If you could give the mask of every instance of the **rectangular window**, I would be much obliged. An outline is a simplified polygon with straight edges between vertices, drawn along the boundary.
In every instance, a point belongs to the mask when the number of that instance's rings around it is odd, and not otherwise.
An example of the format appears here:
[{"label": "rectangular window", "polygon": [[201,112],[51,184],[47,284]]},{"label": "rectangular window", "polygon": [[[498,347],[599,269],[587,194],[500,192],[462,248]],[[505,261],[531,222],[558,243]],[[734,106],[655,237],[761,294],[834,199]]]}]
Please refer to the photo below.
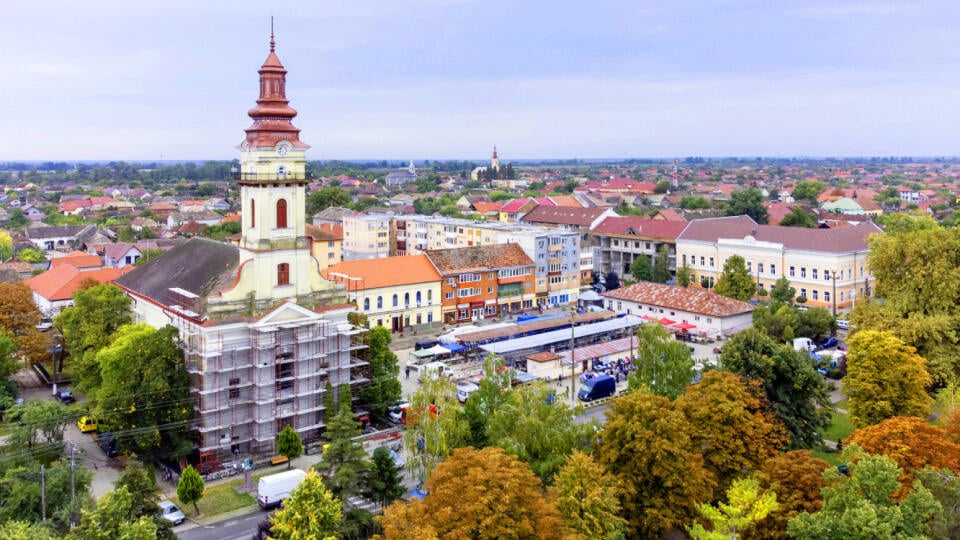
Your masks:
[{"label": "rectangular window", "polygon": [[705,258],[706,257],[702,256],[700,258],[700,266],[705,266]]},{"label": "rectangular window", "polygon": [[758,263],[757,266],[757,270],[758,274],[762,274],[764,270],[764,264],[762,263]]},{"label": "rectangular window", "polygon": [[813,290],[812,293],[812,299],[814,300],[818,300],[818,292],[817,290]]},{"label": "rectangular window", "polygon": [[454,293],[452,292],[448,292],[444,295],[446,299],[450,299],[454,298]]},{"label": "rectangular window", "polygon": [[459,319],[465,319],[469,317],[469,311],[467,310],[460,310],[459,313]]},{"label": "rectangular window", "polygon": [[771,275],[775,275],[776,273],[776,265],[772,263],[770,265],[770,273]]},{"label": "rectangular window", "polygon": [[282,263],[277,266],[277,285],[280,286],[289,285],[289,263]]},{"label": "rectangular window", "polygon": [[828,291],[824,291],[824,301],[826,302],[830,302],[830,292]]},{"label": "rectangular window", "polygon": [[709,262],[710,267],[714,267],[715,264],[714,257],[710,257]]},{"label": "rectangular window", "polygon": [[229,391],[229,399],[235,399],[239,398],[240,390],[237,388],[230,388]]},{"label": "rectangular window", "polygon": [[789,276],[791,277],[795,277],[795,268],[794,266],[790,266],[789,269]]},{"label": "rectangular window", "polygon": [[[831,280],[831,276],[830,272],[826,269],[824,269],[823,272],[824,278],[826,281],[830,281]],[[841,273],[841,278],[842,276],[842,271]]]},{"label": "rectangular window", "polygon": [[747,269],[748,273],[752,273],[753,269],[752,268],[752,261],[747,261],[746,266],[747,264]]},{"label": "rectangular window", "polygon": [[817,278],[818,280],[818,270],[815,268],[813,268],[812,271],[812,279],[816,280]]},{"label": "rectangular window", "polygon": [[806,269],[805,267],[801,267],[800,270],[800,277],[802,278],[806,278],[806,273],[807,275]]},{"label": "rectangular window", "polygon": [[807,296],[807,291],[805,288],[801,288],[800,291],[799,297],[803,297],[806,298]]}]

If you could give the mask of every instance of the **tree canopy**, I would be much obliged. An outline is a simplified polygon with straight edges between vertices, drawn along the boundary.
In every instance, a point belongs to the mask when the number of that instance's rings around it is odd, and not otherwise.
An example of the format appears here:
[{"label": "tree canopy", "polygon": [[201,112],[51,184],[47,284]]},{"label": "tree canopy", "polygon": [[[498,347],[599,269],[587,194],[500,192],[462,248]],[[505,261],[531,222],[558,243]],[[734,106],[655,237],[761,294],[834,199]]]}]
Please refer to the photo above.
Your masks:
[{"label": "tree canopy", "polygon": [[652,393],[672,400],[681,395],[693,379],[695,363],[686,344],[677,340],[659,324],[644,324],[636,331],[636,370],[628,375],[628,390],[635,391],[645,388]]},{"label": "tree canopy", "polygon": [[779,223],[780,226],[807,228],[816,228],[818,224],[816,217],[801,208],[793,208],[790,213],[785,216]]},{"label": "tree canopy", "polygon": [[303,445],[299,434],[291,425],[287,424],[281,430],[277,438],[277,453],[288,458],[288,470],[291,466],[291,460],[301,455],[303,451]]},{"label": "tree canopy", "polygon": [[285,501],[282,508],[271,517],[271,537],[278,540],[289,539],[299,539],[332,540],[337,539],[342,518],[342,505],[340,500],[333,496],[315,472],[311,469]]},{"label": "tree canopy", "polygon": [[444,462],[437,465],[425,484],[428,496],[413,503],[407,513],[396,508],[407,503],[397,502],[385,511],[382,519],[385,537],[389,540],[409,536],[392,536],[388,531],[402,530],[410,525],[394,523],[399,518],[416,523],[420,527],[428,526],[438,537],[491,539],[500,538],[557,538],[561,529],[560,517],[556,507],[544,494],[540,482],[525,464],[497,448],[491,447],[480,450],[469,447],[456,449]]},{"label": "tree canopy", "polygon": [[709,531],[699,522],[694,524],[689,530],[692,538],[696,540],[725,540],[731,538],[737,538],[740,532],[765,518],[779,507],[775,493],[761,490],[758,480],[752,477],[737,479],[726,492],[727,503],[720,502],[715,506],[707,504],[700,504],[700,513],[710,525]]},{"label": "tree canopy", "polygon": [[470,433],[470,427],[456,398],[456,389],[447,378],[441,377],[436,379],[425,381],[411,399],[411,403],[407,410],[408,420],[405,438],[406,458],[406,468],[413,478],[422,482],[430,476],[434,468],[445,459],[457,448],[463,445]]},{"label": "tree canopy", "polygon": [[722,350],[720,362],[722,368],[746,378],[761,381],[767,398],[772,405],[774,414],[782,421],[790,436],[790,446],[794,448],[811,448],[823,442],[820,434],[829,424],[831,406],[824,380],[816,371],[812,359],[804,353],[795,351],[790,345],[780,345],[756,329],[751,328],[734,335]]},{"label": "tree canopy", "polygon": [[824,184],[815,180],[808,180],[796,183],[792,192],[792,197],[797,201],[805,201],[813,203],[817,203],[817,196],[827,188]]},{"label": "tree canopy", "polygon": [[588,454],[574,450],[556,476],[554,485],[550,487],[549,492],[556,504],[566,529],[584,539],[609,539],[626,531],[626,520],[620,516],[621,507],[619,501],[622,489],[617,479],[600,465]]},{"label": "tree canopy", "polygon": [[92,511],[84,511],[79,525],[70,532],[68,538],[78,540],[111,540],[121,538],[127,540],[155,540],[157,536],[157,525],[152,516],[142,516],[137,514],[139,503],[134,495],[124,486],[106,494],[98,502],[96,509]]},{"label": "tree canopy", "polygon": [[360,403],[370,412],[372,418],[381,419],[385,417],[388,408],[400,399],[402,393],[402,389],[399,377],[399,362],[396,354],[389,349],[392,338],[388,329],[380,326],[375,326],[368,331],[364,338],[367,348],[363,353],[366,357],[370,365],[370,382],[366,385],[362,386],[359,392]]},{"label": "tree canopy", "polygon": [[743,534],[745,540],[776,539],[785,538],[788,521],[803,512],[816,513],[821,509],[823,501],[821,491],[825,484],[823,472],[830,466],[827,462],[813,456],[809,450],[795,450],[775,456],[766,461],[756,475],[763,492],[776,493],[778,508],[746,529]]},{"label": "tree canopy", "polygon": [[183,471],[178,481],[176,492],[179,500],[182,504],[193,504],[195,511],[199,513],[197,502],[203,497],[204,489],[204,481],[200,475],[192,465],[188,465]]},{"label": "tree canopy", "polygon": [[925,360],[918,355],[914,347],[909,346],[889,332],[870,330],[860,330],[848,341],[847,374],[843,383],[843,388],[848,397],[850,420],[856,427],[866,427],[896,416],[914,416],[925,417],[929,412],[933,400],[926,394],[926,388],[932,381],[925,368]]},{"label": "tree canopy", "polygon": [[13,283],[0,283],[0,328],[6,329],[16,344],[18,353],[36,362],[49,358],[47,335],[35,329],[41,319],[40,311],[34,302],[32,290],[23,282]]},{"label": "tree canopy", "polygon": [[672,277],[670,270],[670,253],[668,244],[663,244],[658,250],[655,257],[650,281],[661,283],[667,283]]},{"label": "tree canopy", "polygon": [[737,190],[732,193],[729,200],[724,206],[724,214],[727,216],[733,216],[746,215],[753,219],[758,224],[768,224],[768,211],[762,204],[764,198],[762,192],[757,188],[751,187],[749,188]]},{"label": "tree canopy", "polygon": [[866,452],[876,455],[884,455],[895,461],[904,472],[904,477],[900,479],[908,485],[912,483],[912,473],[929,466],[937,469],[948,468],[955,471],[960,471],[960,444],[948,440],[946,430],[928,423],[924,418],[897,416],[885,420],[877,424],[858,429],[845,440],[846,444],[857,444]]},{"label": "tree canopy", "polygon": [[699,452],[692,451],[690,432],[694,429],[680,412],[674,410],[666,398],[643,392],[634,392],[613,401],[609,410],[601,441],[596,451],[596,460],[619,479],[623,488],[620,500],[624,515],[628,521],[628,538],[658,538],[668,529],[685,527],[699,514],[698,505],[711,500],[715,483],[713,476],[704,466],[704,461]]},{"label": "tree canopy", "polygon": [[307,206],[306,210],[307,216],[312,216],[321,211],[329,207],[347,207],[353,202],[350,194],[341,188],[333,186],[329,186],[313,192],[307,198]]},{"label": "tree canopy", "polygon": [[652,279],[653,269],[649,257],[645,255],[641,254],[634,257],[634,259],[630,266],[630,273],[633,278],[638,281],[651,281]]},{"label": "tree canopy", "polygon": [[757,286],[746,267],[746,263],[743,257],[738,255],[732,255],[725,263],[720,277],[714,290],[718,294],[743,301],[747,301],[751,299],[757,291]]},{"label": "tree canopy", "polygon": [[112,336],[120,327],[131,322],[130,299],[118,286],[104,284],[76,291],[73,296],[73,306],[65,308],[55,320],[55,324],[62,332],[66,347],[71,356],[72,373],[76,386],[87,391],[99,388],[101,381],[100,367],[95,358],[97,352],[109,344]]}]

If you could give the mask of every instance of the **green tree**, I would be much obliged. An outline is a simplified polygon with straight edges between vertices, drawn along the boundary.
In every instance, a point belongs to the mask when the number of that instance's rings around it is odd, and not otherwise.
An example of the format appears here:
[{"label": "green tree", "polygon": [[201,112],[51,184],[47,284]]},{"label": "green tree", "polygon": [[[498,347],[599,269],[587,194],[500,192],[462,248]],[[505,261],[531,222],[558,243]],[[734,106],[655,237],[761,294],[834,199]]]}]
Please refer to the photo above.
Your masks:
[{"label": "green tree", "polygon": [[158,330],[146,324],[125,325],[115,333],[113,342],[95,355],[101,370],[102,384],[91,396],[95,404],[95,412],[102,430],[126,434],[117,440],[118,450],[150,455],[156,452],[186,455],[192,448],[187,432],[193,414],[189,392],[189,381],[182,355],[176,341],[178,333],[176,328],[168,326]]},{"label": "green tree", "polygon": [[59,402],[31,399],[23,404],[8,411],[7,419],[10,426],[8,443],[14,447],[23,449],[41,446],[52,450],[48,453],[52,456],[57,455],[62,447],[64,429],[68,421],[69,413],[65,406]]},{"label": "green tree", "polygon": [[482,448],[488,444],[487,428],[489,420],[507,396],[512,387],[512,381],[516,373],[510,368],[506,367],[502,357],[491,354],[484,359],[482,369],[484,375],[478,385],[479,389],[470,396],[464,405],[464,416],[468,424],[469,432],[466,442],[477,448]]},{"label": "green tree", "polygon": [[9,233],[5,231],[0,231],[0,262],[5,262],[11,258],[14,250],[13,241]]},{"label": "green tree", "polygon": [[812,448],[822,443],[821,432],[829,425],[831,404],[824,380],[816,371],[812,360],[804,353],[795,351],[791,345],[780,345],[756,329],[748,329],[734,335],[721,351],[720,364],[722,368],[746,378],[761,381],[767,398],[772,405],[774,413],[783,423],[789,433],[791,441],[790,446],[794,448]]},{"label": "green tree", "polygon": [[662,181],[657,182],[655,186],[654,193],[661,194],[668,193],[671,186],[669,182],[665,180],[660,180]]},{"label": "green tree", "polygon": [[114,483],[114,490],[125,489],[133,496],[130,511],[133,520],[144,516],[153,519],[158,529],[158,538],[174,540],[176,536],[172,530],[172,524],[168,521],[159,517],[159,507],[157,503],[157,491],[156,478],[151,468],[144,468],[139,461],[131,459],[126,464],[120,475]]},{"label": "green tree", "polygon": [[746,302],[751,299],[757,291],[757,286],[746,267],[746,263],[743,257],[738,255],[732,255],[725,263],[720,277],[714,290],[718,294]]},{"label": "green tree", "polygon": [[768,213],[767,208],[763,206],[763,195],[761,191],[754,187],[745,189],[737,190],[732,193],[729,200],[724,206],[724,214],[727,216],[734,216],[745,215],[750,217],[758,224],[768,224]]},{"label": "green tree", "polygon": [[360,442],[354,439],[362,433],[351,409],[351,397],[349,385],[342,385],[338,390],[339,404],[337,414],[328,420],[327,424],[326,436],[330,441],[325,447],[320,460],[312,467],[319,474],[334,497],[344,500],[363,491],[370,471],[369,459]]},{"label": "green tree", "polygon": [[796,184],[792,192],[792,197],[797,201],[807,201],[811,203],[816,203],[819,194],[825,190],[826,186],[822,183],[815,180],[809,181],[801,181]]},{"label": "green tree", "polygon": [[157,540],[157,525],[152,516],[137,516],[136,511],[138,503],[133,495],[124,486],[107,494],[99,500],[95,511],[84,511],[79,525],[70,532],[68,538],[78,540],[112,540],[116,539],[133,540]]},{"label": "green tree", "polygon": [[46,257],[43,251],[36,248],[25,248],[18,252],[17,257],[27,263],[36,264],[46,262]]},{"label": "green tree", "polygon": [[411,405],[407,410],[408,420],[405,438],[406,458],[406,468],[413,478],[422,483],[430,475],[436,465],[448,457],[456,449],[464,444],[470,433],[470,427],[465,416],[461,413],[454,385],[447,379],[442,377],[432,380],[425,381],[411,399]]},{"label": "green tree", "polygon": [[930,385],[931,379],[925,368],[925,360],[916,354],[916,349],[905,344],[891,333],[871,330],[858,331],[848,342],[849,348],[847,355],[847,375],[842,386],[847,395],[851,422],[858,427],[869,426],[896,416],[912,416],[925,417],[929,412],[932,400],[926,392],[926,387]]},{"label": "green tree", "polygon": [[608,539],[617,537],[625,532],[627,521],[620,516],[621,510],[619,499],[621,495],[621,488],[616,478],[595,461],[590,455],[574,450],[556,476],[554,485],[548,491],[556,503],[565,527],[573,533],[584,539]]},{"label": "green tree", "polygon": [[762,492],[758,480],[754,478],[743,478],[735,481],[727,491],[727,503],[719,502],[716,507],[705,503],[700,505],[700,511],[703,516],[711,525],[710,530],[706,530],[700,523],[695,523],[688,531],[694,540],[717,540],[736,539],[743,530],[763,519],[778,508],[778,504],[776,494],[772,492]]},{"label": "green tree", "polygon": [[399,377],[399,362],[396,354],[388,348],[392,340],[390,332],[387,328],[377,326],[369,330],[364,337],[367,347],[365,353],[370,365],[370,382],[361,388],[359,394],[360,401],[370,413],[373,419],[381,419],[385,417],[388,407],[401,398],[402,389]]},{"label": "green tree", "polygon": [[698,515],[698,505],[711,499],[715,479],[705,468],[702,456],[697,452],[692,451],[690,431],[697,428],[689,425],[681,413],[674,411],[668,399],[643,392],[634,392],[612,402],[599,446],[596,451],[597,461],[618,478],[623,487],[620,502],[629,524],[628,538],[660,538],[668,529],[686,526]]},{"label": "green tree", "polygon": [[284,502],[284,507],[276,512],[271,518],[271,538],[278,540],[333,540],[337,538],[342,518],[342,503],[325,486],[319,476],[312,469]]},{"label": "green tree", "polygon": [[388,448],[380,447],[373,452],[372,467],[368,484],[364,495],[370,499],[385,507],[401,497],[405,491],[401,472],[402,468],[395,463],[395,459]]},{"label": "green tree", "polygon": [[118,286],[104,284],[76,291],[73,296],[73,305],[64,309],[55,319],[55,324],[60,330],[64,338],[65,345],[71,356],[72,376],[76,386],[88,392],[96,391],[102,383],[100,366],[96,359],[96,353],[109,344],[113,335],[119,328],[133,320],[129,299]]},{"label": "green tree", "polygon": [[277,452],[281,455],[288,457],[288,470],[291,466],[291,460],[301,455],[303,451],[303,445],[299,433],[289,424],[283,427],[278,435],[277,442]]},{"label": "green tree", "polygon": [[806,211],[800,208],[795,208],[779,222],[780,226],[790,227],[811,228],[816,228],[818,225],[817,219],[812,215]]},{"label": "green tree", "polygon": [[670,256],[669,247],[667,244],[663,244],[658,250],[655,258],[650,281],[661,283],[667,283],[672,277],[669,266],[670,264]]},{"label": "green tree", "polygon": [[796,336],[817,337],[831,334],[835,329],[835,319],[829,310],[823,308],[810,308],[799,312],[799,322],[796,331]]},{"label": "green tree", "polygon": [[764,493],[772,493],[776,495],[778,508],[742,532],[745,540],[778,539],[785,537],[788,521],[802,512],[814,513],[820,510],[823,500],[820,492],[825,484],[823,474],[830,464],[813,456],[809,450],[795,450],[778,455],[765,462],[757,476]]},{"label": "green tree", "polygon": [[926,467],[919,471],[915,471],[914,475],[941,505],[944,510],[943,519],[936,522],[936,529],[933,534],[933,538],[960,538],[960,476],[948,469],[938,469]]},{"label": "green tree", "polygon": [[594,421],[582,424],[575,421],[581,409],[569,406],[565,400],[555,399],[555,390],[541,383],[521,386],[507,393],[506,399],[502,401],[489,421],[487,433],[491,445],[495,445],[526,463],[545,485],[550,483],[568,455],[576,449],[587,449],[600,426]]},{"label": "green tree", "polygon": [[710,202],[705,197],[699,196],[685,195],[681,197],[678,206],[683,209],[706,209],[711,207]]},{"label": "green tree", "polygon": [[826,469],[824,476],[827,485],[823,490],[823,508],[817,513],[801,513],[789,522],[787,532],[791,538],[804,539],[840,538],[847,539],[899,538],[931,538],[933,523],[942,519],[942,507],[928,490],[918,481],[914,481],[912,492],[900,502],[894,495],[902,488],[899,479],[902,472],[893,460],[885,456],[873,456],[862,452],[855,444],[845,449],[841,458],[847,464],[850,476],[842,475],[835,468]]},{"label": "green tree", "polygon": [[795,337],[808,335],[798,331],[801,325],[801,312],[790,304],[773,303],[768,305],[758,305],[754,310],[752,315],[754,328],[763,332],[776,342],[792,341]]},{"label": "green tree", "polygon": [[177,485],[177,497],[182,504],[193,504],[195,510],[199,515],[199,509],[196,503],[203,497],[204,487],[204,481],[198,472],[194,469],[192,465],[188,465],[182,472]]},{"label": "green tree", "polygon": [[694,281],[692,272],[688,266],[685,263],[682,267],[677,270],[676,281],[677,279],[677,285],[686,288]]},{"label": "green tree", "polygon": [[641,254],[636,256],[630,266],[630,274],[638,281],[651,281],[653,272],[653,269],[649,257],[645,255]]},{"label": "green tree", "polygon": [[[142,251],[142,255],[136,262],[133,266],[140,266],[161,255],[166,251],[159,249],[147,248]],[[144,229],[145,232],[150,229]]]},{"label": "green tree", "polygon": [[628,375],[628,388],[630,392],[646,389],[654,394],[673,400],[683,392],[693,379],[695,363],[686,344],[675,339],[660,324],[644,324],[637,330],[636,369]]},{"label": "green tree", "polygon": [[774,284],[770,291],[770,297],[772,302],[788,304],[787,303],[792,303],[796,295],[796,289],[791,286],[790,280],[785,277],[780,277]]},{"label": "green tree", "polygon": [[9,212],[7,226],[11,229],[15,229],[25,227],[29,222],[29,220],[21,208],[14,208]]},{"label": "green tree", "polygon": [[[41,464],[35,461],[24,460],[12,465],[7,462],[0,478],[0,518],[0,524],[13,520],[23,520],[35,523],[41,522],[43,512],[41,487],[40,482]],[[71,468],[68,461],[63,460],[52,463],[45,468],[44,475],[46,494],[47,518],[56,529],[65,530],[71,522],[73,508],[71,501]],[[86,468],[76,467],[73,474],[73,484],[77,494],[77,503],[84,501],[91,482],[91,474]],[[5,458],[12,457],[6,454]]]},{"label": "green tree", "polygon": [[349,193],[338,187],[329,186],[321,189],[310,194],[307,199],[307,216],[312,216],[321,211],[329,207],[348,207],[353,201]]},{"label": "green tree", "polygon": [[44,523],[32,523],[28,521],[20,520],[12,520],[0,524],[0,540],[55,540],[60,537]]}]

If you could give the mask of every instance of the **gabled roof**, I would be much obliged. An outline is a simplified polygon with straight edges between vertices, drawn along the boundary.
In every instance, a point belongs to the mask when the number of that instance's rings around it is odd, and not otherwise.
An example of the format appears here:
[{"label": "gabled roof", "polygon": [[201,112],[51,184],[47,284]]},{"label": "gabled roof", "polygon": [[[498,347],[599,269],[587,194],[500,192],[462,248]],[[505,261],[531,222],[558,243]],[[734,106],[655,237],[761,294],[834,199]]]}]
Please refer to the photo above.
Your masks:
[{"label": "gabled roof", "polygon": [[[321,275],[328,280],[342,282],[347,284],[347,290],[376,288],[434,282],[440,281],[441,277],[425,254],[405,256],[397,256],[374,259],[344,261],[322,270]],[[351,280],[344,276],[352,278],[360,278],[361,281]]]},{"label": "gabled roof", "polygon": [[98,268],[102,266],[102,262],[99,256],[81,251],[75,250],[61,257],[55,258],[51,260],[51,267],[57,267],[63,265],[70,265],[79,269],[90,268]]},{"label": "gabled roof", "polygon": [[354,213],[354,211],[346,208],[338,207],[329,207],[311,216],[315,219],[318,219],[332,221],[342,221],[344,216]]},{"label": "gabled roof", "polygon": [[521,266],[532,266],[534,263],[518,244],[508,243],[427,251],[426,255],[440,274],[445,275],[463,272],[482,271]]},{"label": "gabled roof", "polygon": [[30,239],[39,239],[75,236],[82,232],[86,229],[92,226],[86,225],[76,225],[74,226],[47,226],[31,227],[27,228],[27,234]]},{"label": "gabled roof", "polygon": [[555,206],[546,206],[540,205],[531,210],[530,212],[523,216],[522,221],[526,222],[571,225],[576,225],[584,227],[588,227],[600,216],[609,209],[595,207],[591,208],[579,207]]},{"label": "gabled roof", "polygon": [[662,239],[674,241],[687,225],[685,221],[681,222],[662,220],[657,220],[650,218],[633,216],[625,217],[609,217],[600,222],[593,232],[598,235],[609,235],[632,236],[645,238]]},{"label": "gabled roof", "polygon": [[641,282],[600,294],[608,298],[624,300],[645,304],[716,317],[727,317],[739,314],[752,312],[754,308],[751,304],[734,299],[701,289],[691,288],[648,282]]},{"label": "gabled roof", "polygon": [[323,226],[316,226],[308,223],[305,230],[306,234],[311,237],[314,241],[342,241],[343,237],[343,229],[342,225],[332,225],[326,224]]},{"label": "gabled roof", "polygon": [[749,216],[736,216],[732,217],[704,219],[691,221],[677,239],[713,243],[722,238],[735,239],[752,236],[758,241],[783,244],[787,248],[795,250],[834,253],[845,253],[853,251],[861,251],[867,249],[867,240],[870,234],[882,232],[882,229],[872,222],[853,227],[822,229],[813,229],[765,225],[757,225]]},{"label": "gabled roof", "polygon": [[52,268],[25,281],[28,286],[36,293],[49,301],[60,301],[69,300],[84,280],[92,279],[100,283],[109,283],[134,268],[130,266],[122,268],[106,268],[90,271],[82,271],[75,267],[68,264],[63,264]]},{"label": "gabled roof", "polygon": [[204,298],[233,282],[239,262],[239,249],[232,245],[202,238],[194,238],[177,246],[117,279],[116,283],[122,287],[142,296],[148,297],[163,305],[168,305],[169,287],[177,287]]},{"label": "gabled roof", "polygon": [[103,256],[115,260],[117,260],[124,256],[133,249],[140,250],[132,244],[121,242],[103,245]]},{"label": "gabled roof", "polygon": [[500,209],[501,212],[509,213],[513,213],[521,211],[525,206],[531,203],[534,200],[530,198],[519,198],[521,199],[516,199],[505,201]]}]

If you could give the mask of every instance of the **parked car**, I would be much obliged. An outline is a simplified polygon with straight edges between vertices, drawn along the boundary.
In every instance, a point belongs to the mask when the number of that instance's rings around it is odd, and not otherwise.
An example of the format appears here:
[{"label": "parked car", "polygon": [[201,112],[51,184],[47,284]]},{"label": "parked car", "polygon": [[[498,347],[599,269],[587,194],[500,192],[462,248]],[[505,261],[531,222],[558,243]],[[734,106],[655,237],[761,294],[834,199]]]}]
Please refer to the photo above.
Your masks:
[{"label": "parked car", "polygon": [[578,397],[581,401],[591,401],[607,397],[612,396],[616,393],[616,381],[611,375],[600,375],[585,382],[584,386],[579,390]]},{"label": "parked car", "polygon": [[834,336],[830,336],[822,342],[819,348],[820,350],[832,348],[838,346],[839,342],[838,338]]},{"label": "parked car", "polygon": [[408,401],[404,400],[388,408],[388,419],[393,423],[398,424],[402,422],[403,418],[403,412],[410,404]]},{"label": "parked car", "polygon": [[65,404],[74,403],[76,400],[71,391],[67,390],[62,390],[57,392],[54,396],[58,400]]},{"label": "parked car", "polygon": [[170,522],[175,526],[183,523],[186,518],[184,514],[177,505],[167,500],[157,502],[160,509],[160,517]]},{"label": "parked car", "polygon": [[104,433],[99,435],[97,441],[99,446],[108,458],[116,457],[118,453],[116,445],[116,441],[112,433]]},{"label": "parked car", "polygon": [[83,433],[96,432],[98,428],[98,422],[94,417],[90,416],[82,416],[77,422],[77,426],[79,430]]}]

